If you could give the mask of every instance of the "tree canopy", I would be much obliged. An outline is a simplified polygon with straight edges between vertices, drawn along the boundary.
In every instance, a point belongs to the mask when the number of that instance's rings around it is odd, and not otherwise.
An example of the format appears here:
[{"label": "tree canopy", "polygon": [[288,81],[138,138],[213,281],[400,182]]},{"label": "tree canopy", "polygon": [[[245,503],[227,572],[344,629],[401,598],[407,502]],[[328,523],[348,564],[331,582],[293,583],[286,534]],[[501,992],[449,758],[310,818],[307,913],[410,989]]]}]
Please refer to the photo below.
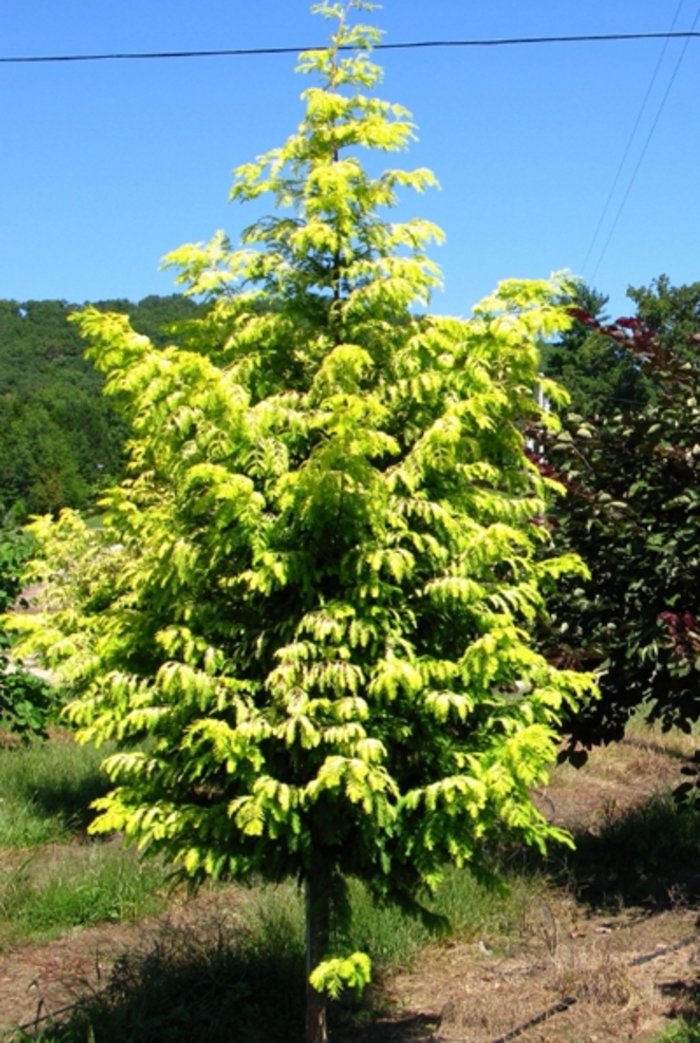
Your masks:
[{"label": "tree canopy", "polygon": [[627,295],[636,305],[636,317],[655,334],[664,348],[671,348],[683,359],[697,361],[698,352],[696,335],[700,336],[700,282],[673,287],[668,276],[662,274],[652,281],[649,287],[628,287]]},{"label": "tree canopy", "polygon": [[648,379],[638,361],[618,339],[600,333],[611,322],[605,310],[609,298],[581,281],[574,280],[567,289],[561,303],[571,309],[574,315],[585,315],[596,320],[595,328],[575,316],[570,327],[562,332],[556,339],[542,346],[542,372],[568,391],[570,397],[566,411],[584,417],[607,417],[616,413],[641,410],[655,395],[653,382]]},{"label": "tree canopy", "polygon": [[[10,730],[25,740],[46,734],[45,728],[56,708],[57,696],[46,682],[25,669],[10,657],[10,635],[0,628],[0,727]],[[31,556],[35,544],[29,533],[14,529],[8,530],[0,527],[0,613],[6,612],[20,601],[22,587],[21,582],[22,566]]]},{"label": "tree canopy", "polygon": [[670,326],[665,337],[637,318],[602,327],[595,317],[580,315],[592,334],[626,352],[653,391],[653,399],[642,408],[619,411],[607,417],[565,414],[561,431],[544,436],[540,463],[547,474],[554,474],[567,486],[568,496],[559,501],[549,520],[559,549],[579,552],[591,569],[591,579],[564,583],[553,603],[542,646],[552,660],[600,670],[601,699],[572,715],[566,727],[571,736],[570,754],[577,763],[592,745],[621,738],[630,715],[641,708],[648,718],[688,731],[700,715],[697,690],[700,644],[697,621],[700,568],[698,457],[700,450],[700,389],[696,367],[671,345],[680,333]]}]

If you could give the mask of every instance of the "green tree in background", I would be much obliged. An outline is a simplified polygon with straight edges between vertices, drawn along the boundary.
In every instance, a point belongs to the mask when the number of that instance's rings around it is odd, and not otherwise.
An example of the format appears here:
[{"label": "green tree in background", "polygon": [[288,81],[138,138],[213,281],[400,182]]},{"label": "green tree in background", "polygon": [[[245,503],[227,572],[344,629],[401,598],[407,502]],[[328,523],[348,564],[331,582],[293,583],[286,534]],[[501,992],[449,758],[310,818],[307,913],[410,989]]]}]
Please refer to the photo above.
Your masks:
[{"label": "green tree in background", "polygon": [[647,287],[628,287],[627,295],[637,305],[637,316],[658,338],[663,347],[673,349],[680,357],[697,362],[698,348],[694,335],[700,335],[700,282],[674,287],[667,276],[662,274]]},{"label": "green tree in background", "polygon": [[544,346],[542,353],[543,373],[568,390],[570,398],[567,411],[583,417],[609,416],[615,413],[643,408],[653,395],[653,386],[645,376],[639,363],[618,340],[601,334],[600,327],[607,328],[610,320],[605,311],[608,298],[581,281],[574,281],[561,303],[591,317],[597,324],[595,328],[578,318],[554,341]]},{"label": "green tree in background", "polygon": [[[100,489],[122,475],[123,445],[129,429],[101,393],[103,378],[83,356],[84,345],[78,332],[68,320],[76,306],[59,301],[32,301],[21,304],[11,301],[0,301],[0,517],[18,523],[31,513],[58,512],[64,505],[85,510],[92,505]],[[202,307],[181,294],[167,297],[147,297],[138,304],[122,301],[97,303],[100,311],[119,309],[130,316],[136,330],[149,336],[155,345],[163,347],[174,328],[201,313]]]},{"label": "green tree in background", "polygon": [[419,218],[393,223],[384,217],[402,187],[421,191],[435,183],[429,170],[366,172],[359,154],[402,150],[414,135],[408,112],[368,94],[381,77],[368,54],[380,33],[347,20],[350,5],[317,4],[316,11],[337,22],[329,49],[304,53],[300,70],[321,80],[304,92],[304,121],[282,147],[237,170],[231,198],[246,202],[271,194],[277,210],[248,228],[237,251],[219,234],[207,245],[186,245],[169,256],[187,293],[211,302],[202,321],[189,323],[185,346],[157,349],[122,317],[87,310],[78,318],[96,365],[133,431],[127,478],[104,497],[104,529],[90,532],[72,512],[33,525],[43,552],[34,569],[46,582],[46,615],[16,621],[28,631],[24,648],[40,649],[81,695],[70,711],[84,741],[117,740],[122,748],[105,762],[115,789],[100,804],[96,830],[121,830],[147,850],[164,852],[193,880],[211,876],[295,878],[306,887],[309,1043],[326,1041],[326,997],[368,981],[369,960],[343,948],[347,877],[364,879],[377,898],[420,911],[450,862],[486,868],[483,842],[500,836],[538,845],[564,836],[542,818],[529,799],[553,759],[562,709],[592,692],[590,677],[552,667],[532,647],[527,632],[545,611],[544,594],[563,572],[581,569],[577,558],[546,556],[547,532],[538,524],[551,489],[524,454],[523,424],[542,418],[534,394],[540,342],[568,326],[559,283],[510,281],[477,308],[472,322],[421,314],[440,275],[425,251],[439,230]]}]

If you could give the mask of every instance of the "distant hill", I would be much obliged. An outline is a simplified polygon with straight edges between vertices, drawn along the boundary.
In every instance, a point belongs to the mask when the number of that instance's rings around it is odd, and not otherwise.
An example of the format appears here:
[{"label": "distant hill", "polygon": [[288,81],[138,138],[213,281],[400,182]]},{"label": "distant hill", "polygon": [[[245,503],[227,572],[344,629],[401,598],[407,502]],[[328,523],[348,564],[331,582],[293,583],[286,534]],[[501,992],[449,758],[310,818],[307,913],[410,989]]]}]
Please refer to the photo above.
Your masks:
[{"label": "distant hill", "polygon": [[[86,345],[67,317],[81,306],[55,300],[19,302],[0,299],[0,521],[21,522],[31,513],[56,512],[65,506],[86,509],[93,502],[100,488],[121,475],[123,446],[127,433],[124,423],[101,396],[102,377],[82,355]],[[160,346],[179,340],[169,327],[199,314],[202,307],[182,295],[150,296],[135,304],[125,299],[96,302],[97,309],[128,314],[135,329]]]}]

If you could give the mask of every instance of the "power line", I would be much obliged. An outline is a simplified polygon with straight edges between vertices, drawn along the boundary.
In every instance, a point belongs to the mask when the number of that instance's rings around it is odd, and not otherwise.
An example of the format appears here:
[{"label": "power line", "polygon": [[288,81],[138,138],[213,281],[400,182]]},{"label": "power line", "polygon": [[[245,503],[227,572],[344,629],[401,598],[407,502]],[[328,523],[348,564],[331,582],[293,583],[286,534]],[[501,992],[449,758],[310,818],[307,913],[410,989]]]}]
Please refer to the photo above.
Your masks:
[{"label": "power line", "polygon": [[[633,187],[657,126],[686,53],[690,41],[688,37],[679,57],[657,111],[656,115],[649,131],[636,165],[634,169],[606,240],[599,257],[591,278],[592,283],[595,279],[596,275],[605,256]],[[692,32],[700,19],[700,6],[698,8],[691,31]]]},{"label": "power line", "polygon": [[[700,37],[700,31],[689,31],[603,34],[482,39],[419,41],[412,42],[376,44],[372,50],[401,50],[447,48],[466,48],[608,42],[620,41],[687,39]],[[279,47],[203,50],[106,53],[28,56],[0,56],[0,64],[59,63],[111,61],[126,60],[151,60],[297,54],[304,51],[325,50],[325,47]],[[340,50],[356,50],[352,47],[341,47]]]},{"label": "power line", "polygon": [[[593,234],[580,271],[584,273],[613,198],[632,145],[663,62],[670,41],[666,39],[664,43],[632,129],[601,213]],[[685,0],[680,0],[671,24],[670,31],[674,29]]]}]

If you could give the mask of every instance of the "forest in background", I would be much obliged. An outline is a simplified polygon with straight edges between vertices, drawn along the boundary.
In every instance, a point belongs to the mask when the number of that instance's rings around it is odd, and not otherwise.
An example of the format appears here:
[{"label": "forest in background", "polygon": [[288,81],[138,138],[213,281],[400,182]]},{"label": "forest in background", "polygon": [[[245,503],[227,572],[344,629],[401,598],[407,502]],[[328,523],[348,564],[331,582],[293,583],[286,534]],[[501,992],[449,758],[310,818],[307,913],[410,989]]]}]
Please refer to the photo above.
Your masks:
[{"label": "forest in background", "polygon": [[[66,506],[90,511],[101,489],[121,477],[126,426],[101,393],[103,378],[84,356],[85,344],[69,316],[83,306],[56,300],[19,302],[0,299],[0,524],[12,526],[23,523],[31,514],[56,513]],[[625,345],[603,336],[579,321],[556,342],[543,347],[543,372],[566,388],[572,397],[570,412],[585,417],[637,412],[656,399],[655,383]],[[647,287],[629,288],[630,314],[659,336],[662,344],[690,362],[698,352],[692,337],[700,331],[700,282],[675,288],[663,274]],[[121,298],[97,302],[95,308],[128,315],[135,330],[149,337],[158,346],[182,343],[187,321],[200,316],[204,306],[181,294],[148,296],[136,304]],[[611,321],[606,313],[607,297],[581,283],[572,303],[603,323]]]},{"label": "forest in background", "polygon": [[[121,478],[126,425],[101,393],[103,378],[84,355],[85,344],[69,315],[84,307],[57,300],[27,301],[0,300],[0,525],[15,527],[33,514],[57,513],[65,506],[89,512],[102,489]],[[657,399],[658,385],[628,346],[579,321],[556,341],[543,346],[542,371],[566,388],[571,396],[569,413],[586,418],[638,413]],[[661,344],[688,364],[696,360],[700,327],[700,282],[674,288],[664,274],[645,287],[629,287],[630,315],[657,336]],[[149,337],[156,346],[183,343],[188,321],[199,317],[205,306],[180,293],[167,296],[149,296],[136,303],[120,298],[95,303],[96,309],[128,315],[134,330]],[[571,303],[604,325],[610,322],[606,296],[580,282]]]},{"label": "forest in background", "polygon": [[[103,378],[84,356],[85,344],[69,315],[81,307],[57,300],[19,302],[0,299],[0,518],[6,526],[21,523],[31,514],[56,513],[65,506],[89,511],[101,489],[120,477],[126,427],[101,393]],[[136,304],[122,299],[97,302],[96,309],[128,314],[135,330],[149,337],[157,345],[178,341],[177,325],[200,314],[202,308],[184,295],[148,296]]]}]

